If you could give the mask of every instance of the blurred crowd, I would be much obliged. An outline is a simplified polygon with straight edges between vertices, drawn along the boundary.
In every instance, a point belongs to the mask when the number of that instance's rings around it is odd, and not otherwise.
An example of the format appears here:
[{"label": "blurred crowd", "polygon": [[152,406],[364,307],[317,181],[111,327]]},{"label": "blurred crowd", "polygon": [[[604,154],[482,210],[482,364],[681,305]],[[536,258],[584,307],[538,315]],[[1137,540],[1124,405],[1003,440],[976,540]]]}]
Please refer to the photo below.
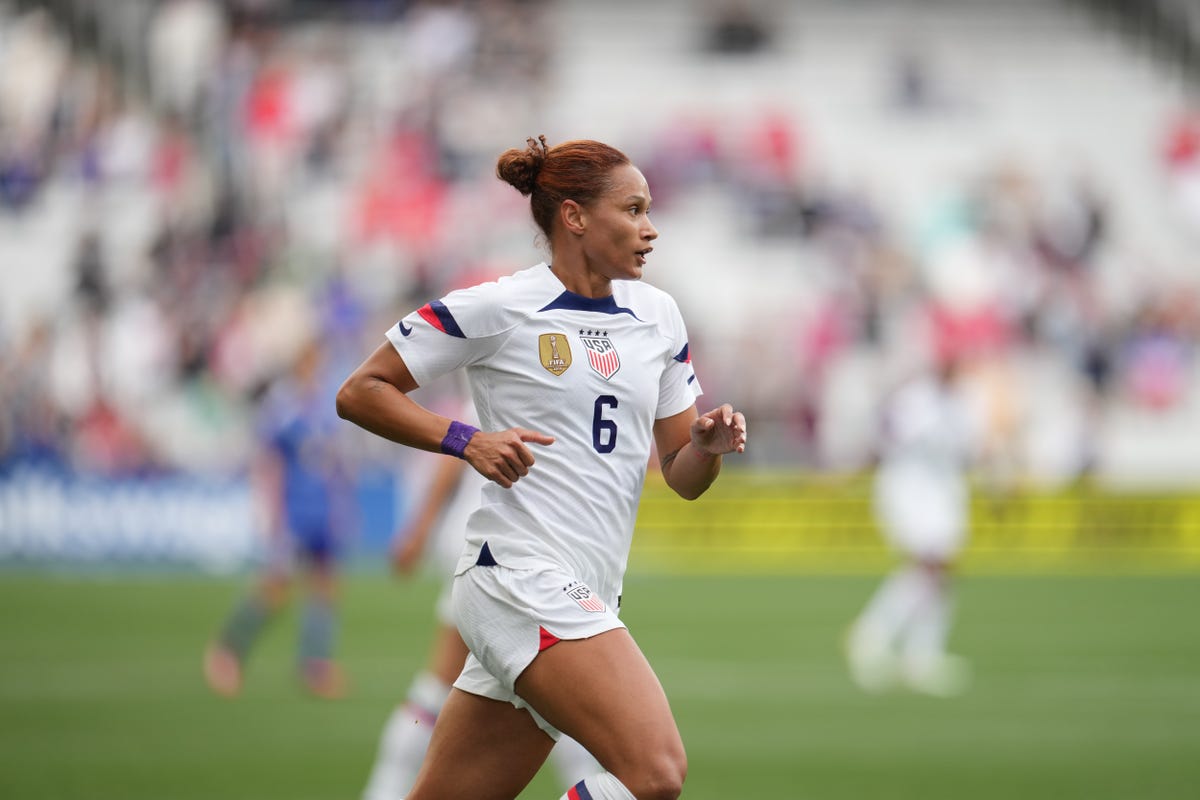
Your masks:
[{"label": "blurred crowd", "polygon": [[[324,349],[331,410],[333,390],[403,312],[481,270],[502,250],[490,241],[524,229],[521,203],[474,178],[472,137],[485,133],[488,113],[473,98],[487,94],[493,113],[509,113],[503,93],[529,95],[545,72],[535,3],[456,5],[359,4],[363,16],[388,11],[379,30],[314,25],[297,32],[279,4],[177,0],[152,6],[146,37],[149,87],[141,96],[109,62],[73,45],[43,9],[0,19],[0,227],[14,247],[5,251],[4,282],[15,290],[24,283],[37,287],[28,302],[6,304],[0,326],[0,464],[36,461],[110,475],[239,470],[252,458],[258,403],[309,342]],[[71,245],[56,276],[30,275],[22,264],[50,260],[67,236]],[[355,451],[368,460],[380,449],[364,437]],[[470,125],[452,110],[461,104],[473,107]],[[54,219],[54,235],[39,245],[46,219]],[[447,115],[465,128],[447,131]]]},{"label": "blurred crowd", "polygon": [[[71,40],[51,13],[0,8],[0,240],[0,271],[10,302],[0,303],[0,465],[37,462],[108,475],[242,470],[252,456],[260,401],[309,344],[322,348],[330,393],[402,314],[451,288],[528,265],[538,258],[526,203],[491,174],[498,151],[544,129],[554,74],[551,0],[347,3],[337,24],[293,19],[306,4],[172,0],[145,6],[145,86],[132,85],[118,63]],[[684,229],[700,198],[717,198],[746,244],[742,264],[690,264],[663,278],[685,307],[707,308],[694,279],[713,270],[742,277],[781,310],[765,316],[745,307],[722,323],[691,322],[701,380],[710,396],[737,401],[761,432],[760,461],[820,469],[854,469],[871,457],[870,419],[893,378],[951,355],[973,359],[993,396],[998,438],[1059,436],[1058,475],[1076,476],[1094,468],[1099,429],[1113,405],[1159,414],[1196,406],[1200,310],[1196,283],[1143,281],[1115,240],[1111,199],[1085,174],[1044,174],[1019,163],[985,163],[909,227],[892,199],[824,176],[797,117],[769,108],[736,124],[714,113],[660,119],[638,141],[618,142],[647,173],[660,230]],[[737,58],[769,42],[769,29],[718,14],[707,45],[713,58]],[[1200,174],[1200,137],[1184,121],[1164,136],[1161,168],[1177,175]],[[910,66],[897,84],[896,113],[920,113],[927,94]],[[752,271],[756,252],[785,252],[796,273],[783,283]],[[1070,425],[1033,420],[1060,399],[1037,394],[1046,385],[1061,388]],[[347,450],[364,463],[392,457],[378,441],[363,434]],[[1054,380],[1029,382],[1049,369]]]}]

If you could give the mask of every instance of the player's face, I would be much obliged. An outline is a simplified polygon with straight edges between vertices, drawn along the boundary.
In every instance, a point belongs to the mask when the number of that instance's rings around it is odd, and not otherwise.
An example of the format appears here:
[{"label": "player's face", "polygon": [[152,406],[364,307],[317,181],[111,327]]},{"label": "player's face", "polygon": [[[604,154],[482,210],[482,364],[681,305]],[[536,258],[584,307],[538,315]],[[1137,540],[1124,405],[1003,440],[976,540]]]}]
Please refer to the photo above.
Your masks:
[{"label": "player's face", "polygon": [[613,188],[587,208],[588,225],[584,237],[585,253],[590,269],[611,280],[640,279],[647,256],[652,249],[651,242],[657,238],[658,232],[649,219],[651,198],[646,180],[640,171],[632,165],[624,165],[614,169],[612,175]]}]

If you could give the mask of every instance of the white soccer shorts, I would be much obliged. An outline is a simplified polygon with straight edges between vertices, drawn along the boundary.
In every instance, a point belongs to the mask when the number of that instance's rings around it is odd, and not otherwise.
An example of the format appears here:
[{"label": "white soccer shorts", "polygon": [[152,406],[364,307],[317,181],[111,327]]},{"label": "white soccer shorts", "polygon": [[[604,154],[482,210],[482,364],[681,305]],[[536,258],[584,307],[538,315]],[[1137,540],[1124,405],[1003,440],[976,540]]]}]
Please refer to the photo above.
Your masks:
[{"label": "white soccer shorts", "polygon": [[530,711],[538,725],[556,740],[561,735],[514,692],[515,681],[541,651],[561,640],[585,639],[610,630],[626,627],[610,604],[591,592],[590,588],[557,565],[547,562],[545,566],[534,569],[513,569],[500,566],[475,566],[455,578],[453,592],[454,607],[460,631],[470,651],[464,670],[454,684],[456,688],[474,694],[507,702]]}]

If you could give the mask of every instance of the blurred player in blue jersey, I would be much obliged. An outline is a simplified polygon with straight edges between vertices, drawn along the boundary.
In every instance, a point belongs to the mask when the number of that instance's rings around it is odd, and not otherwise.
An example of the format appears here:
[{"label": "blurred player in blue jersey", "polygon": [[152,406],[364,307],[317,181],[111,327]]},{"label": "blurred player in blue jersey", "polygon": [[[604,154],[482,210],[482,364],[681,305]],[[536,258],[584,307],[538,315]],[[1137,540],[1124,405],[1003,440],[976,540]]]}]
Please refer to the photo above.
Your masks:
[{"label": "blurred player in blue jersey", "polygon": [[[692,366],[683,318],[671,296],[639,280],[658,234],[649,217],[651,197],[645,178],[623,153],[598,141],[578,140],[548,148],[543,137],[500,155],[496,174],[530,199],[533,217],[549,244],[552,260],[434,300],[402,319],[338,390],[338,413],[369,431],[400,444],[460,458],[490,481],[469,521],[453,587],[454,614],[470,654],[439,715],[423,765],[407,800],[443,798],[516,798],[564,733],[579,741],[604,767],[568,789],[566,799],[621,800],[678,797],[686,774],[686,754],[662,685],[618,614],[635,518],[652,447],[660,454],[665,483],[687,500],[697,498],[717,479],[724,454],[745,451],[747,421],[727,403],[700,415],[695,402],[701,391]],[[419,405],[407,394],[439,376],[465,369],[481,427],[443,417]]]},{"label": "blurred player in blue jersey", "polygon": [[255,468],[255,482],[266,507],[270,536],[267,565],[255,587],[234,607],[205,653],[204,670],[209,686],[220,695],[232,696],[241,691],[246,660],[264,626],[287,604],[292,585],[299,572],[305,584],[298,648],[298,668],[303,684],[313,695],[330,698],[342,695],[345,681],[334,656],[336,626],[337,561],[340,541],[353,522],[352,497],[339,428],[342,424],[332,409],[333,392],[326,379],[322,349],[315,339],[304,346],[288,373],[269,387],[260,410],[259,436],[262,451]]}]

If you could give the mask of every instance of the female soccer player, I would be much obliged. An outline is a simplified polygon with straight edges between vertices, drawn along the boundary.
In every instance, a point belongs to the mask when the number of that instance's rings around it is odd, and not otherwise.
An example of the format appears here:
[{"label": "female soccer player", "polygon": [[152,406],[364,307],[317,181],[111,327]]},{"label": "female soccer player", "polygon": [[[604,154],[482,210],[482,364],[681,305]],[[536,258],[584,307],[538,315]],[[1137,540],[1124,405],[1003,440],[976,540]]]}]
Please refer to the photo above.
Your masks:
[{"label": "female soccer player", "polygon": [[[617,613],[634,522],[652,442],[658,448],[665,480],[683,498],[696,499],[716,480],[724,454],[746,449],[746,419],[727,404],[699,416],[694,400],[701,392],[691,365],[686,330],[673,298],[638,280],[658,233],[649,218],[651,198],[645,178],[623,153],[598,141],[571,141],[549,148],[543,137],[500,155],[496,174],[531,199],[532,216],[548,240],[552,259],[494,282],[456,291],[411,313],[387,333],[387,340],[347,379],[338,394],[338,414],[394,442],[462,458],[488,480],[481,507],[471,516],[453,590],[456,617],[471,654],[438,718],[429,750],[409,800],[444,798],[515,798],[542,764],[561,731],[578,740],[606,769],[569,789],[564,798],[676,798],[687,771],[683,746],[663,688]],[[444,373],[465,368],[483,430],[442,417],[416,404],[406,393]]]}]

